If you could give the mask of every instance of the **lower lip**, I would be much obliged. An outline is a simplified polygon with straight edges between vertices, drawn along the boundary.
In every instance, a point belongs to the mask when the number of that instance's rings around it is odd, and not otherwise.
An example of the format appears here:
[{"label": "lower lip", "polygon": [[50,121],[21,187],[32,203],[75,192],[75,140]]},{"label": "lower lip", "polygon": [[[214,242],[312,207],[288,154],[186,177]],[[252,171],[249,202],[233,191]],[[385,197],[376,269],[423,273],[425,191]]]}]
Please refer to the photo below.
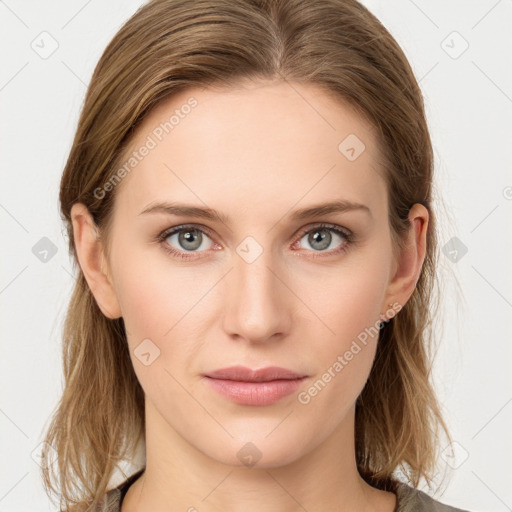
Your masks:
[{"label": "lower lip", "polygon": [[242,405],[247,405],[260,406],[269,405],[278,401],[284,397],[293,393],[298,389],[305,378],[292,379],[286,380],[276,380],[264,382],[247,382],[219,379],[205,377],[213,389],[233,402]]}]

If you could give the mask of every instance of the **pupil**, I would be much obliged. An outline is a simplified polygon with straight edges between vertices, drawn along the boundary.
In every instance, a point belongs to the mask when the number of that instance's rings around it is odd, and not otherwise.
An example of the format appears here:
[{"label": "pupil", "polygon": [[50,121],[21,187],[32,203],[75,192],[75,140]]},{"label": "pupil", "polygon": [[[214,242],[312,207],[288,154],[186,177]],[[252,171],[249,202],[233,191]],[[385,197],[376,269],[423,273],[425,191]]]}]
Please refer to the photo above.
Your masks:
[{"label": "pupil", "polygon": [[325,229],[315,231],[310,237],[309,241],[313,247],[317,244],[316,249],[324,249],[328,247],[330,243],[331,237],[330,232]]}]

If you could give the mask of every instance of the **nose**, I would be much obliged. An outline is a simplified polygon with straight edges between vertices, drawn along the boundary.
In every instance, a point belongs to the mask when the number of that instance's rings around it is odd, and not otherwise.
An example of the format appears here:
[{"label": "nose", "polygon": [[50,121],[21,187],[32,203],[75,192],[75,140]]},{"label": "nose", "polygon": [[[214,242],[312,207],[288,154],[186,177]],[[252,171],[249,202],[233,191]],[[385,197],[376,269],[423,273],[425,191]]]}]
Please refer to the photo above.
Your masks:
[{"label": "nose", "polygon": [[244,255],[234,254],[233,261],[233,269],[227,277],[225,298],[222,309],[224,329],[229,336],[253,343],[260,343],[286,337],[292,324],[292,311],[297,309],[294,296],[287,286],[290,278],[283,266],[273,256],[271,250],[265,250],[253,261]]}]

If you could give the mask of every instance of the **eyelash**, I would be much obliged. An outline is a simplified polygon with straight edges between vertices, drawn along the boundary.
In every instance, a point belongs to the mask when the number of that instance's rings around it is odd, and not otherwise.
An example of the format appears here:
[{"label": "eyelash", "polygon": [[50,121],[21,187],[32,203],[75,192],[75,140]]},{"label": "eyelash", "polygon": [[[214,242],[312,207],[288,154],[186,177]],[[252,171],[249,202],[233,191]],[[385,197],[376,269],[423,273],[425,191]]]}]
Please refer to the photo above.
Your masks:
[{"label": "eyelash", "polygon": [[[325,229],[332,231],[345,240],[339,248],[329,251],[311,251],[314,253],[313,258],[331,256],[343,253],[347,251],[349,247],[354,241],[354,237],[353,233],[336,225],[325,223],[321,223],[310,228],[302,230],[298,236],[297,240],[294,244],[301,240],[303,236],[313,231]],[[192,250],[188,253],[179,251],[169,246],[164,242],[168,237],[176,233],[190,229],[197,230],[213,239],[212,234],[209,229],[202,226],[194,225],[181,225],[163,231],[157,236],[156,240],[168,254],[179,259],[185,260],[196,259]]]}]

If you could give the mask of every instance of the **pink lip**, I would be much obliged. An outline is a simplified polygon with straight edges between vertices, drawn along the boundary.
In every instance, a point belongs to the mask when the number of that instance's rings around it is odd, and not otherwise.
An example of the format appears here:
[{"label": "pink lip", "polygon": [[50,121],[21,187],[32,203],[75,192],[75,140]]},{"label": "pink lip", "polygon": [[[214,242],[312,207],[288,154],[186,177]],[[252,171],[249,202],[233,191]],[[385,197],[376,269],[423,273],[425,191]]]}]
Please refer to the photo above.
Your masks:
[{"label": "pink lip", "polygon": [[236,403],[242,405],[269,405],[294,392],[307,376],[285,369],[277,367],[268,367],[256,370],[240,366],[234,366],[206,373],[205,377],[214,390]]}]

